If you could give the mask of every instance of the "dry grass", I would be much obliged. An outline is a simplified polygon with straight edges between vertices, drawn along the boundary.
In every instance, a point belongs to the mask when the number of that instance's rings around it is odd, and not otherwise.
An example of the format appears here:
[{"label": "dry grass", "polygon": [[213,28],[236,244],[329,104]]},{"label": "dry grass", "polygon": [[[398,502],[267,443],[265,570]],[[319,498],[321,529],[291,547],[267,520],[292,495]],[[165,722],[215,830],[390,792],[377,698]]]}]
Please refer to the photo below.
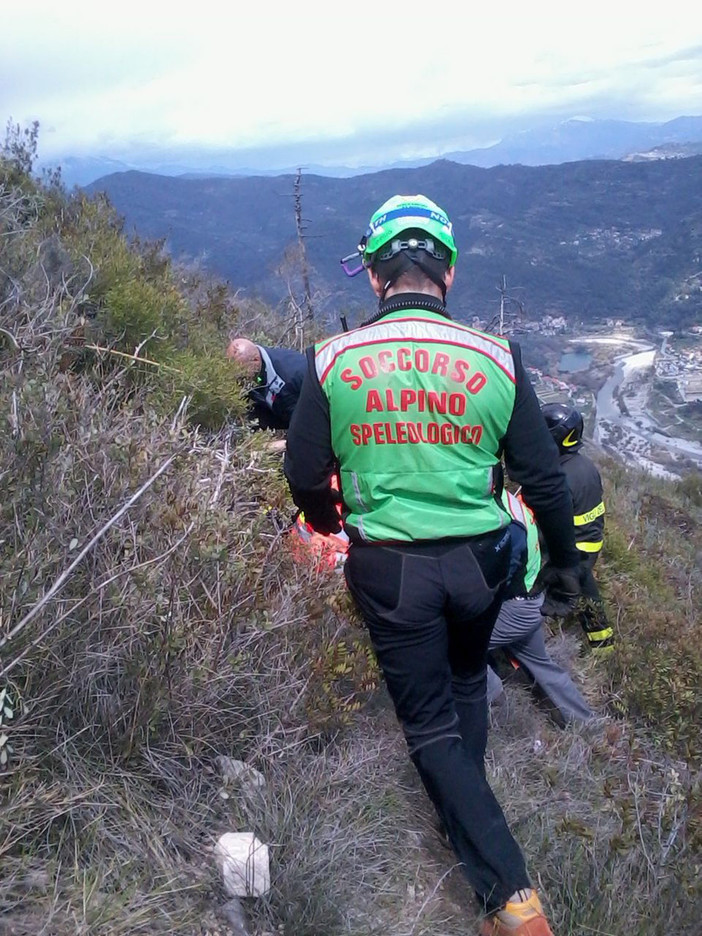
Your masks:
[{"label": "dry grass", "polygon": [[590,933],[662,936],[672,931],[691,936],[698,932],[699,846],[691,829],[698,777],[684,762],[671,760],[655,750],[628,724],[607,718],[586,729],[558,731],[532,707],[525,706],[519,696],[524,690],[512,690],[509,712],[499,712],[500,723],[492,733],[493,782],[518,839],[528,855],[530,867],[546,894],[555,932],[567,936]]},{"label": "dry grass", "polygon": [[[3,441],[2,513],[3,670],[12,717],[5,726],[12,752],[2,778],[0,833],[2,927],[9,933],[198,933],[223,897],[210,849],[222,831],[252,827],[273,847],[274,889],[254,910],[255,925],[302,934],[340,933],[363,917],[369,931],[400,932],[408,875],[414,880],[420,847],[407,827],[384,758],[398,741],[395,729],[372,730],[354,710],[375,683],[363,636],[345,612],[339,579],[295,558],[283,529],[290,511],[278,460],[268,454],[260,438],[239,430],[206,437],[187,425],[187,407],[176,416],[160,417],[148,404],[148,387],[135,391],[129,368],[85,374],[62,373],[59,365],[66,332],[58,328],[42,333],[42,345],[30,360],[13,347],[2,363],[17,380],[5,384],[2,406],[16,398],[17,432]],[[269,781],[265,793],[254,802],[235,790],[225,801],[215,758],[224,752],[261,768]],[[21,330],[13,320],[18,345],[39,337],[32,321]],[[424,932],[420,913],[412,931]]]},{"label": "dry grass", "polygon": [[571,667],[602,721],[593,726],[559,732],[532,706],[523,705],[524,688],[514,687],[506,709],[495,712],[498,723],[492,737],[496,784],[516,832],[544,886],[558,934],[634,934],[664,936],[672,932],[693,936],[699,932],[698,906],[702,893],[702,826],[700,725],[702,668],[699,639],[701,575],[695,559],[701,547],[699,506],[683,486],[666,484],[624,469],[610,460],[601,460],[608,514],[605,549],[596,570],[618,641],[613,655],[600,659],[586,653],[577,623],[550,638],[554,654]]},{"label": "dry grass", "polygon": [[[375,667],[339,576],[300,561],[285,530],[292,510],[277,458],[236,419],[225,430],[207,431],[192,425],[194,392],[179,396],[165,369],[141,367],[121,355],[84,353],[88,330],[97,344],[119,349],[119,336],[98,330],[114,326],[116,311],[141,335],[145,310],[129,306],[128,295],[158,297],[171,296],[175,335],[193,335],[197,321],[223,340],[231,326],[268,327],[270,311],[237,305],[220,290],[191,287],[191,305],[154,286],[170,269],[155,251],[136,263],[98,207],[70,205],[14,172],[0,186],[0,409],[7,429],[0,438],[0,734],[8,761],[0,773],[0,934],[227,934],[215,911],[224,899],[211,848],[221,832],[251,829],[272,847],[273,891],[249,908],[252,932],[312,936],[460,936],[473,928],[475,916],[465,880],[437,835],[435,819],[409,763]],[[575,669],[592,704],[608,717],[593,732],[561,731],[512,684],[494,718],[489,760],[495,787],[547,898],[558,935],[697,936],[702,825],[699,808],[699,588],[699,507],[684,489],[671,489],[607,465],[608,546],[597,571],[620,637],[614,658],[602,663],[579,654],[579,634],[553,635],[557,655]],[[256,795],[225,784],[216,765],[219,754],[243,759],[264,773],[268,785]],[[212,414],[229,399],[196,378],[198,411]],[[117,292],[116,272],[149,277],[149,288]]]}]

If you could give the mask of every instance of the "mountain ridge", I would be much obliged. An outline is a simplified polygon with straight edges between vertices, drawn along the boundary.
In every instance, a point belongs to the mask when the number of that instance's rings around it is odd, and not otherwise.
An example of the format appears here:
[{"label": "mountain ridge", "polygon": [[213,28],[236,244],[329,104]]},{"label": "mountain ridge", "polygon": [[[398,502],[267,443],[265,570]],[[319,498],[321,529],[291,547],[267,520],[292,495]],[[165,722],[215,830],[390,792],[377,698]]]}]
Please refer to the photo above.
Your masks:
[{"label": "mountain ridge", "polygon": [[[344,157],[341,143],[339,158],[330,161],[329,150],[318,144],[246,150],[227,150],[204,147],[177,150],[153,147],[111,154],[109,159],[94,154],[83,157],[66,154],[53,160],[51,165],[61,164],[64,181],[68,186],[89,184],[108,173],[133,169],[172,176],[189,175],[281,175],[296,171],[301,166],[306,172],[333,177],[349,177],[394,168],[417,168],[443,158],[487,168],[504,163],[532,165],[596,158],[626,158],[641,149],[648,151],[668,143],[694,143],[702,141],[702,117],[682,117],[662,122],[641,122],[571,117],[556,123],[541,121],[517,131],[495,132],[489,145],[467,148],[436,147],[436,152],[429,156],[365,158],[350,161],[348,152]],[[367,153],[389,153],[391,145],[380,138],[364,143]],[[417,127],[415,140],[406,147],[418,149],[418,141],[427,130]],[[442,130],[432,126],[429,138],[434,139]]]},{"label": "mountain ridge", "polygon": [[[366,289],[341,274],[338,258],[354,249],[372,211],[393,193],[422,191],[445,207],[453,221],[461,255],[452,301],[463,317],[484,316],[502,275],[523,289],[519,294],[532,318],[549,312],[584,321],[605,317],[638,318],[674,327],[702,312],[698,275],[702,243],[702,156],[683,159],[644,161],[584,161],[544,167],[501,166],[488,169],[441,160],[416,169],[392,169],[344,180],[306,174],[302,178],[303,215],[306,220],[306,249],[320,308],[361,308],[369,302]],[[145,238],[164,239],[172,256],[193,262],[265,301],[278,301],[288,296],[288,282],[277,273],[286,255],[297,243],[292,201],[294,176],[186,179],[130,172],[105,177],[85,189],[90,193],[105,191],[130,230]]]},{"label": "mountain ridge", "polygon": [[589,159],[623,159],[642,148],[648,150],[671,143],[692,143],[702,139],[702,117],[681,117],[662,123],[572,118],[550,127],[527,130],[512,134],[490,147],[463,152],[447,153],[444,158],[487,168],[500,164],[544,165]]}]

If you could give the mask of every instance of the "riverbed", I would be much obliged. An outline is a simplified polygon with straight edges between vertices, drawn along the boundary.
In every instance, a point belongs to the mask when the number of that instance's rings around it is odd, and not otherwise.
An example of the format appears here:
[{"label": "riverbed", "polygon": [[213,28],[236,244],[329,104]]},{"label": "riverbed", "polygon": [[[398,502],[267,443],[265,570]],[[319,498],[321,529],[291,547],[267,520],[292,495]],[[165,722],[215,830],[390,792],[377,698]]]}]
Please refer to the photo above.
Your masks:
[{"label": "riverbed", "polygon": [[[648,400],[653,373],[656,348],[649,343],[617,336],[594,336],[586,339],[578,339],[578,343],[603,343],[622,346],[627,351],[616,358],[614,372],[597,393],[594,441],[626,462],[637,466],[656,476],[674,479],[679,478],[684,469],[677,473],[672,466],[662,467],[655,457],[663,455],[690,459],[702,471],[702,445],[693,441],[664,434],[654,418],[649,414]],[[625,391],[628,414],[622,411],[618,399]]]}]

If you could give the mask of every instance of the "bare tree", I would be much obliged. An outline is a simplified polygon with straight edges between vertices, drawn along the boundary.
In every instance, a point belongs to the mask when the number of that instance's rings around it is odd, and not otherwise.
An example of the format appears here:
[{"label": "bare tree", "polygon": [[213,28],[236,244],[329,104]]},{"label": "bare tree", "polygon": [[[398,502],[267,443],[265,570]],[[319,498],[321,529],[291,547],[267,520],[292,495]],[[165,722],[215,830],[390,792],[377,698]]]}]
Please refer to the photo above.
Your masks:
[{"label": "bare tree", "polygon": [[[510,321],[524,316],[525,312],[523,303],[515,297],[508,294],[506,283],[506,277],[503,273],[501,280],[501,285],[497,287],[500,294],[500,305],[499,312],[491,319],[486,328],[487,331],[495,333],[501,336],[505,335],[510,328]],[[510,312],[509,305],[516,306],[516,310]]]},{"label": "bare tree", "polygon": [[298,168],[294,184],[294,203],[295,219],[299,250],[301,272],[304,294],[304,309],[306,317],[310,319],[314,318],[309,273],[309,269],[306,252],[305,237],[305,221],[302,216],[302,198],[301,185],[302,169]]},{"label": "bare tree", "polygon": [[288,296],[285,302],[289,313],[288,326],[285,330],[284,341],[290,333],[294,333],[294,345],[301,350],[305,347],[305,323],[314,320],[314,311],[310,275],[310,268],[306,251],[306,241],[309,236],[306,231],[307,220],[302,217],[302,169],[298,168],[293,185],[293,203],[297,240],[286,248],[277,272],[286,285]]}]

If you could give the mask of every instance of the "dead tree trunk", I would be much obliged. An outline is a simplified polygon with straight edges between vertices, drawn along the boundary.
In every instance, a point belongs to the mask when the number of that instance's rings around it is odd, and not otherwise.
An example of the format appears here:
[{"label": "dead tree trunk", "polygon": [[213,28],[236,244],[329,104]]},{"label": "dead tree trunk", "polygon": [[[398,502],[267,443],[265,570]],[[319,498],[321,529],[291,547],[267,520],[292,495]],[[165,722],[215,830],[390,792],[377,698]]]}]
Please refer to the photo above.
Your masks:
[{"label": "dead tree trunk", "polygon": [[314,314],[312,302],[309,269],[306,252],[304,221],[302,215],[301,172],[301,168],[298,169],[294,185],[294,201],[295,221],[297,234],[301,275],[304,295],[303,302],[304,315],[306,319],[314,319]]},{"label": "dead tree trunk", "polygon": [[[511,329],[509,322],[517,317],[517,315],[524,315],[524,307],[521,301],[507,294],[506,277],[503,273],[501,280],[501,285],[497,287],[500,294],[500,306],[499,313],[487,324],[486,331],[494,333],[504,337]],[[507,310],[507,303],[510,303],[517,307],[518,312],[512,312]]]}]

